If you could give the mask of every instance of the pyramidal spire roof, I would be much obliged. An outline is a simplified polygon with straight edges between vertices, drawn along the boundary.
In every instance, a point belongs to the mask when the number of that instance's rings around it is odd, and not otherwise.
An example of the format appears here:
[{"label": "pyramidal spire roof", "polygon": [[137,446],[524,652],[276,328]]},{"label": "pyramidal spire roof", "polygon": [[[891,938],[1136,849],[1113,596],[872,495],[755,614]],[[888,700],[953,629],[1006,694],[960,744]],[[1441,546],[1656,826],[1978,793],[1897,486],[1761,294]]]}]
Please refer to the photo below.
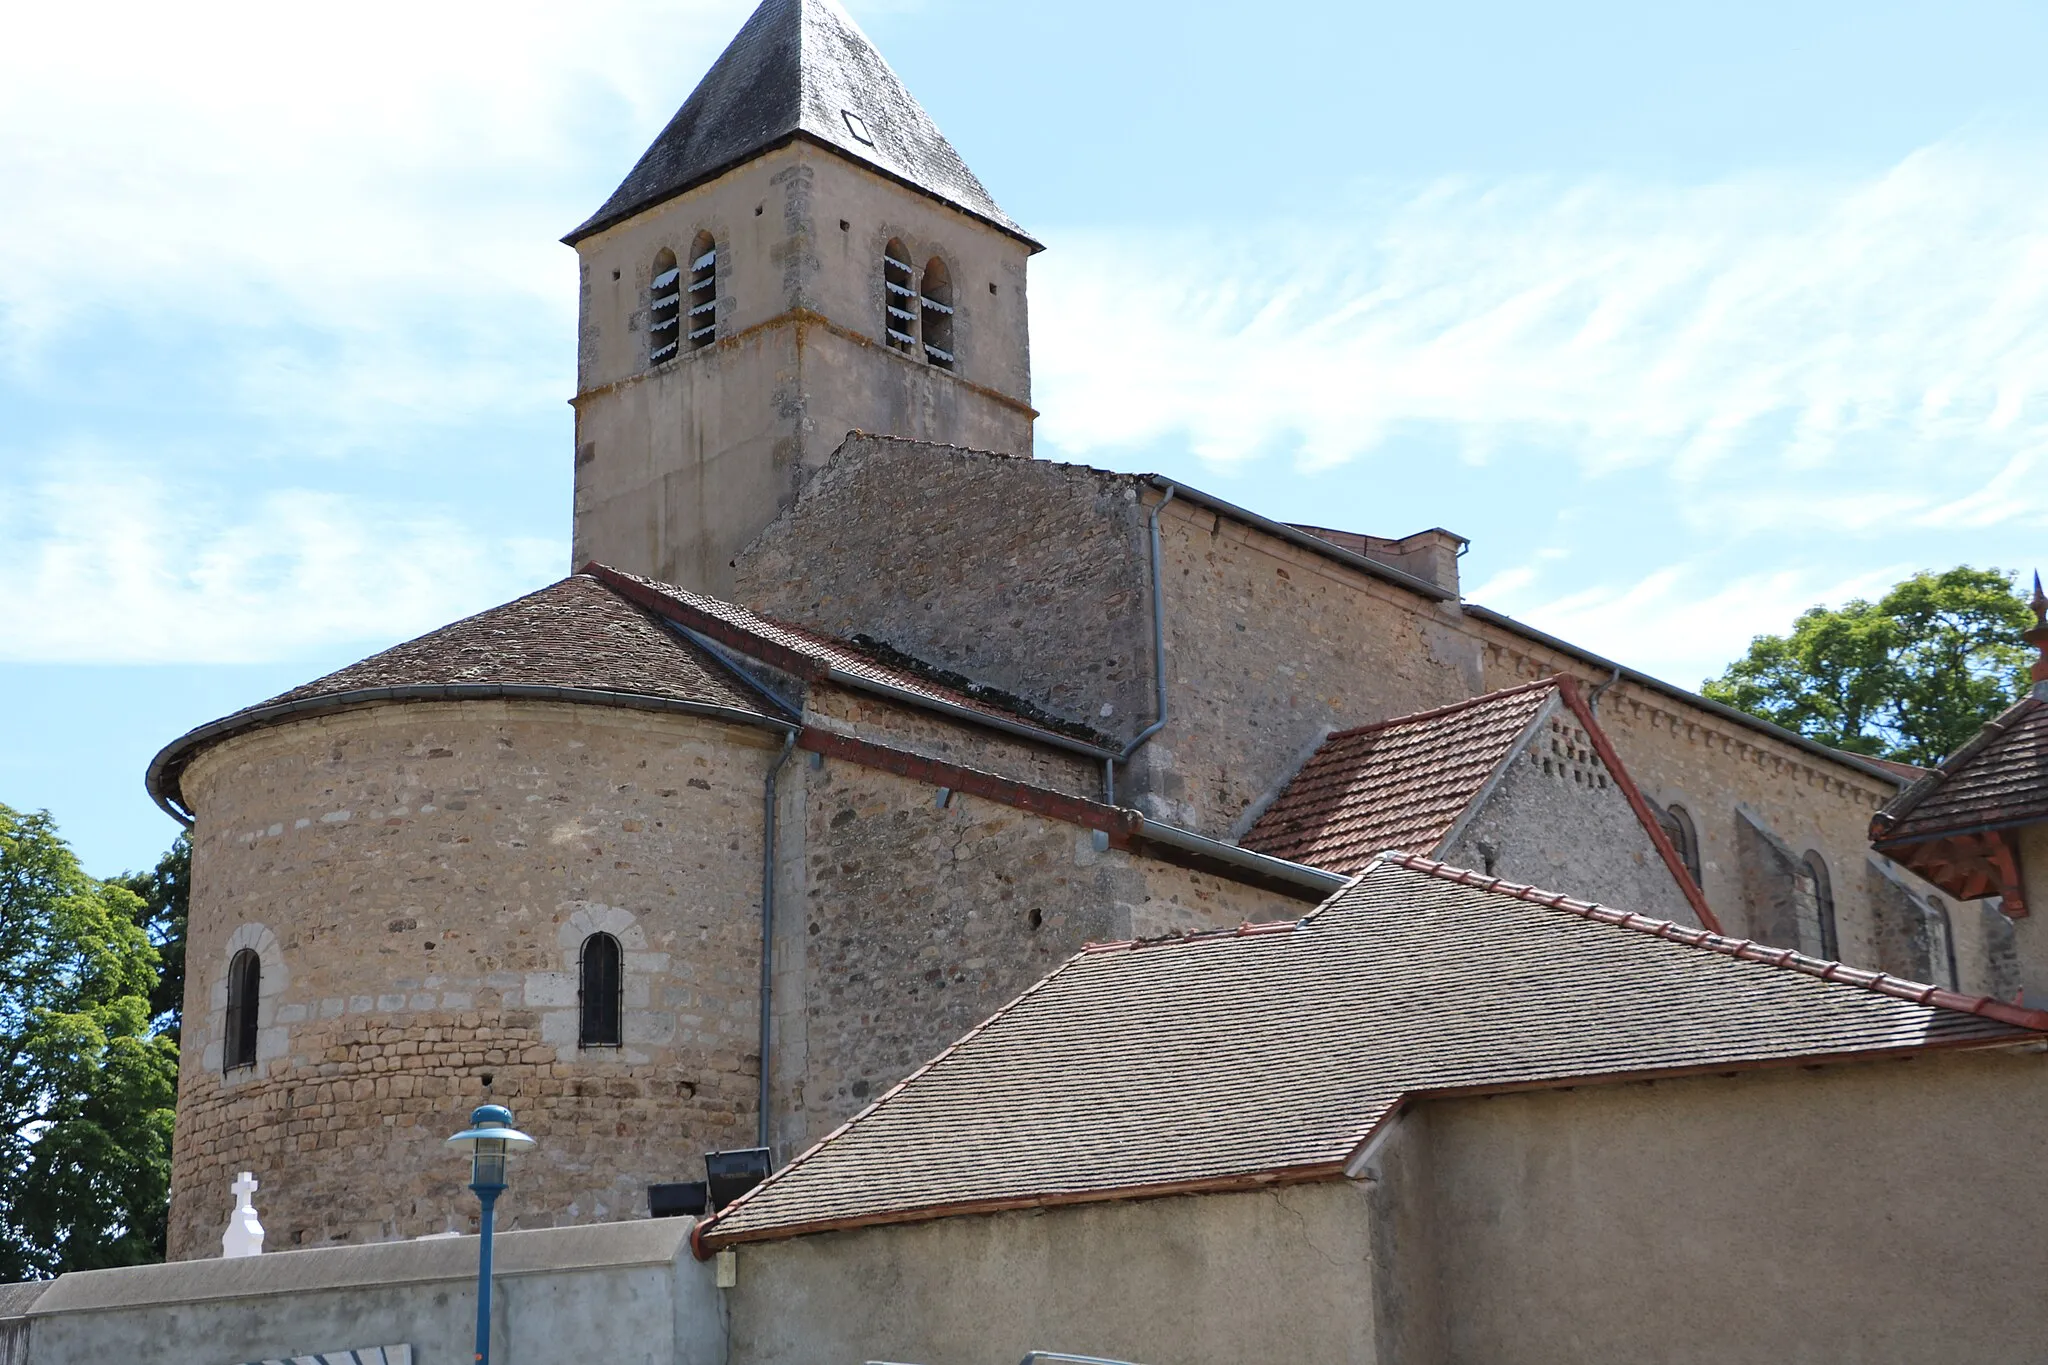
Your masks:
[{"label": "pyramidal spire roof", "polygon": [[798,137],[813,141],[982,220],[1034,246],[1039,245],[1002,211],[838,0],[765,0],[606,203],[563,241],[571,244],[703,183],[768,150]]}]

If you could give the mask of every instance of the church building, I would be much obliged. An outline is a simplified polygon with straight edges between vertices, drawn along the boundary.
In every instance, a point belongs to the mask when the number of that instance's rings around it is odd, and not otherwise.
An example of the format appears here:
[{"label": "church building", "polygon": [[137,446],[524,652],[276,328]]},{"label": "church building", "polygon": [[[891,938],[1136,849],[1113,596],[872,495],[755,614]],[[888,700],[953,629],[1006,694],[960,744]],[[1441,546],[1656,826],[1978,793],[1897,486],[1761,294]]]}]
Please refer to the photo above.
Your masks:
[{"label": "church building", "polygon": [[1819,745],[1526,626],[1460,595],[1461,537],[1439,527],[1401,536],[1278,522],[1163,473],[1125,473],[1033,458],[1028,267],[1041,245],[1006,214],[835,0],[765,0],[611,198],[566,238],[581,262],[572,573],[559,582],[192,731],[156,757],[148,789],[192,830],[193,890],[169,1246],[175,1260],[213,1255],[237,1174],[261,1180],[272,1249],[363,1245],[468,1229],[472,1207],[440,1145],[452,1117],[495,1098],[543,1142],[502,1213],[519,1230],[642,1218],[652,1186],[697,1179],[704,1151],[763,1146],[786,1164],[1093,943],[1165,942],[1298,919],[1399,858],[1625,908],[1685,932],[1868,969],[1969,999],[2012,1000],[2025,970],[2012,924],[1987,886],[1960,900],[1867,844],[1869,822],[1918,775]]}]

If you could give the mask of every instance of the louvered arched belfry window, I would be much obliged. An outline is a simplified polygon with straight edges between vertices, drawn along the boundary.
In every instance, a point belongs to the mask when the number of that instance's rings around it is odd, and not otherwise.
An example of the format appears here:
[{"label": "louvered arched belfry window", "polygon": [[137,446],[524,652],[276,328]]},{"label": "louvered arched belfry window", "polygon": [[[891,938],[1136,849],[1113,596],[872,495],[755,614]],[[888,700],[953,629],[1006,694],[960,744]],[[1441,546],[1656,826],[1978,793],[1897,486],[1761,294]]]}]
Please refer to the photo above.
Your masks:
[{"label": "louvered arched belfry window", "polygon": [[954,292],[949,273],[942,259],[934,258],[926,265],[921,284],[920,299],[923,351],[930,364],[950,370],[955,367],[954,342]]},{"label": "louvered arched belfry window", "polygon": [[599,933],[585,939],[581,952],[579,1002],[580,1013],[579,1046],[586,1048],[617,1047],[622,1045],[622,960],[619,942],[609,934]]},{"label": "louvered arched belfry window", "polygon": [[681,301],[680,271],[674,252],[664,248],[655,257],[650,288],[649,353],[650,363],[657,364],[673,359],[679,352]]},{"label": "louvered arched belfry window", "polygon": [[699,233],[692,248],[689,266],[686,324],[688,345],[694,350],[713,344],[717,333],[717,246],[711,233]]},{"label": "louvered arched belfry window", "polygon": [[915,356],[919,353],[917,293],[914,271],[907,250],[900,241],[892,239],[885,247],[883,265],[885,338],[889,347],[907,355]]},{"label": "louvered arched belfry window", "polygon": [[223,1071],[254,1067],[256,1061],[258,1018],[261,983],[261,959],[255,951],[246,948],[238,951],[230,961],[227,979],[227,1005],[224,1023]]}]

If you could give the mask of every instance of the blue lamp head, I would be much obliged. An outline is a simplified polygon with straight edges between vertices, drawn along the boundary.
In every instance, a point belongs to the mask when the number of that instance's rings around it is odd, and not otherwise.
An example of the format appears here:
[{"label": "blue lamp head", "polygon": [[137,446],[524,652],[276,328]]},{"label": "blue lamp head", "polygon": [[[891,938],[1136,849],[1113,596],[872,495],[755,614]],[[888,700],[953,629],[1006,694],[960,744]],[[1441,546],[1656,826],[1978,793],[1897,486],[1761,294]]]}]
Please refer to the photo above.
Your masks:
[{"label": "blue lamp head", "polygon": [[447,1140],[447,1145],[468,1153],[472,1161],[471,1187],[481,1192],[485,1190],[500,1191],[505,1188],[508,1157],[532,1150],[537,1146],[535,1139],[512,1128],[513,1116],[507,1107],[488,1103],[474,1110],[471,1117],[471,1127]]}]

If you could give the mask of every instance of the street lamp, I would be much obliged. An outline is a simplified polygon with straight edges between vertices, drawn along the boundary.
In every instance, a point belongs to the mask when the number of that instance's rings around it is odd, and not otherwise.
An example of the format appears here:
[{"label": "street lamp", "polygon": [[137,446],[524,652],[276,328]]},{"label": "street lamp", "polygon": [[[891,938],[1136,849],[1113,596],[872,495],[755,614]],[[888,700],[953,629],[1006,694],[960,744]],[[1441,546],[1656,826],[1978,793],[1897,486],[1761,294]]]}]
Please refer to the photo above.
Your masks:
[{"label": "street lamp", "polygon": [[493,1218],[495,1202],[507,1187],[508,1157],[531,1150],[537,1145],[534,1139],[512,1128],[513,1117],[508,1108],[490,1103],[473,1110],[470,1128],[448,1139],[448,1145],[470,1154],[472,1167],[470,1187],[481,1203],[478,1308],[475,1354],[476,1365],[489,1365]]}]

